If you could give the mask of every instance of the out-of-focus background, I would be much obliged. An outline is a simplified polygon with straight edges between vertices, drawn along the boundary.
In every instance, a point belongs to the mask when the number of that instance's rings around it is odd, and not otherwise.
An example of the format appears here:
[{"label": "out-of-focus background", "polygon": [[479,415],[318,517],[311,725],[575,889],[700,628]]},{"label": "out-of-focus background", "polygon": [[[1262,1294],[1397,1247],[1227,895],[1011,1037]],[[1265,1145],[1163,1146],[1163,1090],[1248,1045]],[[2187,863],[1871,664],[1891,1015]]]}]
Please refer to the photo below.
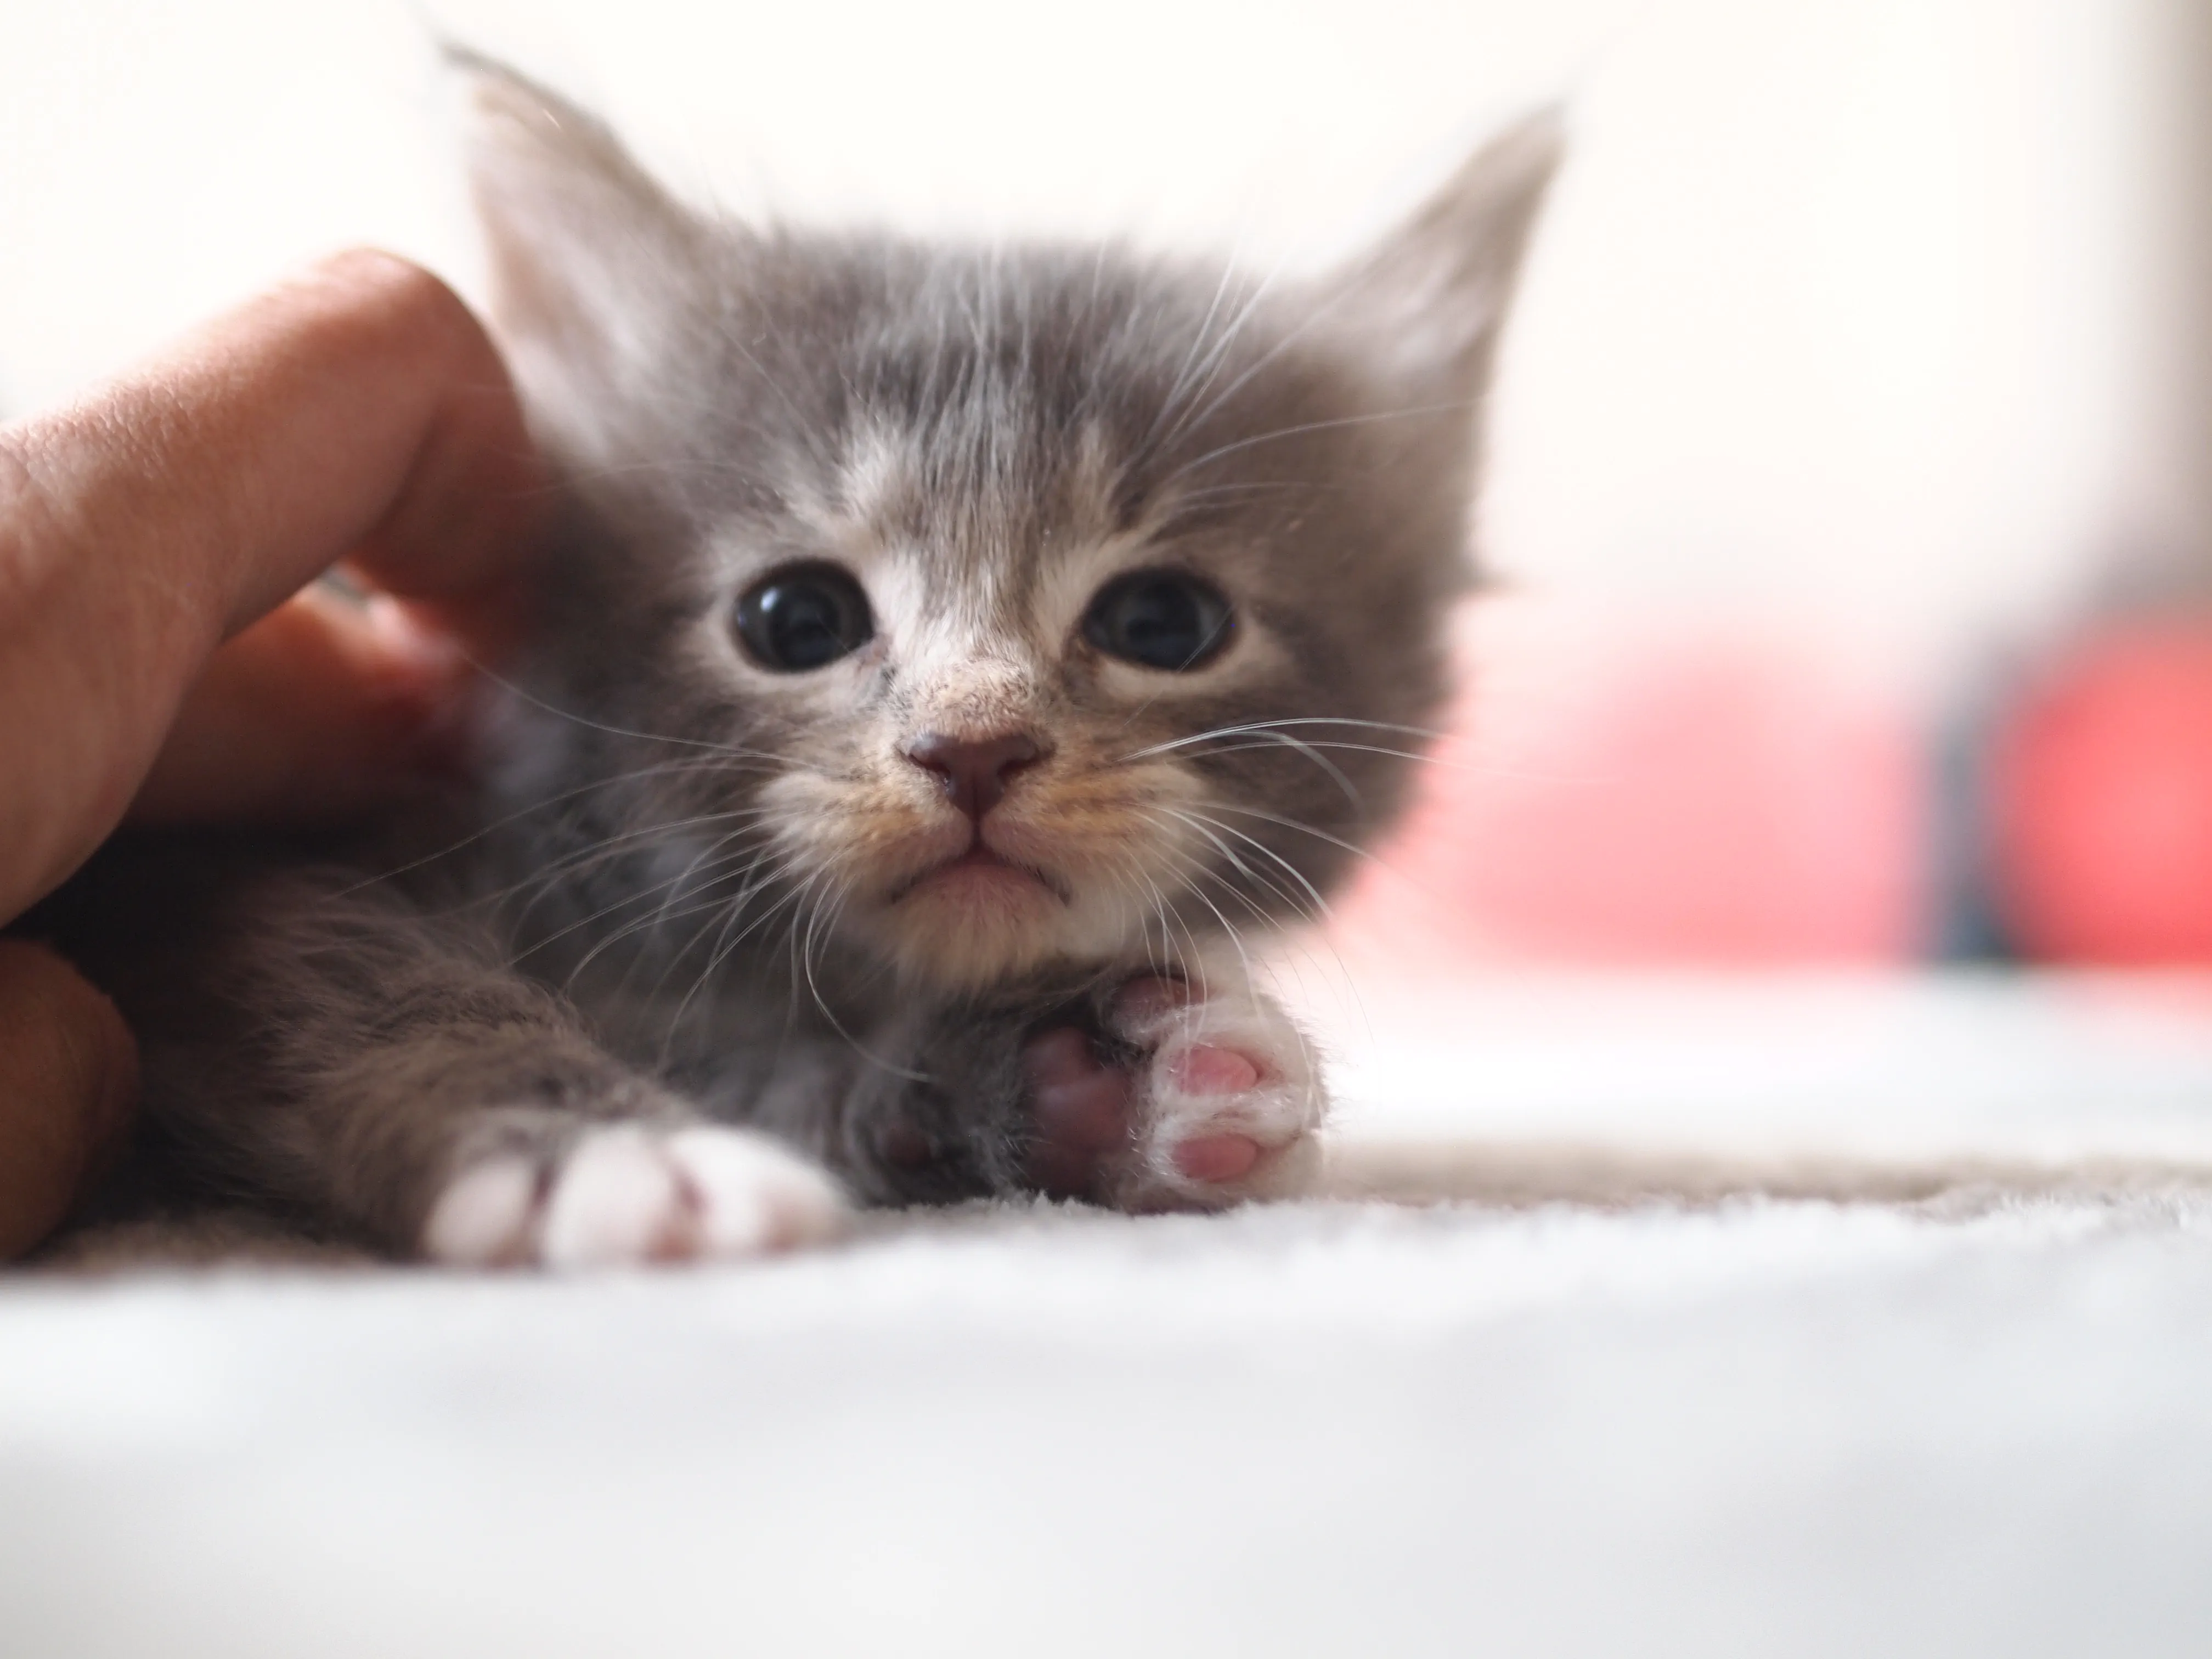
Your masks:
[{"label": "out-of-focus background", "polygon": [[933,228],[1125,234],[1146,242],[1233,247],[1261,265],[1322,262],[1408,204],[1492,124],[1539,102],[1565,101],[1575,140],[1502,368],[1484,540],[1502,589],[1470,622],[1474,690],[1425,818],[1351,904],[1346,930],[1469,960],[1754,963],[1899,961],[1933,954],[2126,962],[2212,959],[2212,629],[2199,619],[2212,502],[2198,216],[2212,51],[2190,0],[1131,0],[1109,9],[956,0],[933,6],[460,0],[204,0],[193,6],[0,0],[0,412],[49,403],[320,249],[380,241],[471,283],[475,268],[429,40],[432,27],[505,53],[603,109],[679,184],[744,209]]}]

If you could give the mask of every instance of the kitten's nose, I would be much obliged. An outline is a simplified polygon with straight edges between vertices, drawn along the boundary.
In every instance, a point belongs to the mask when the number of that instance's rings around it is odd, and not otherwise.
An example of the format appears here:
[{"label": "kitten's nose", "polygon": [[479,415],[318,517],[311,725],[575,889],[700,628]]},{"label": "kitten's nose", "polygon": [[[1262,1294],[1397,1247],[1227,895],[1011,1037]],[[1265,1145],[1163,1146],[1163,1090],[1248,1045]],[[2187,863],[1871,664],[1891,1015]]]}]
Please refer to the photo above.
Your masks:
[{"label": "kitten's nose", "polygon": [[1046,752],[1030,734],[1017,732],[981,740],[965,740],[935,732],[925,732],[906,745],[903,753],[915,764],[936,775],[951,804],[977,823],[1001,800],[1012,775],[1039,762]]}]

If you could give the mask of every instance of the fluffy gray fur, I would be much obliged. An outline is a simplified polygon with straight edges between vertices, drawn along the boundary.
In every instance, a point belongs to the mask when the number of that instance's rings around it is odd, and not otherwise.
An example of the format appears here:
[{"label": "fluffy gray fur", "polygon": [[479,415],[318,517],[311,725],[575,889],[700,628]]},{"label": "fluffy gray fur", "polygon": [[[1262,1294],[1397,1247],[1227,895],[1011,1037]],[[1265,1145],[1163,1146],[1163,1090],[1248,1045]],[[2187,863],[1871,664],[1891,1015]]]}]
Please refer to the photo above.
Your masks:
[{"label": "fluffy gray fur", "polygon": [[[629,1121],[664,1136],[704,1120],[765,1129],[863,1201],[939,1200],[1029,1187],[1037,1146],[1022,1055],[1040,1031],[1077,1025],[1107,1065],[1139,1067],[1147,1039],[1115,1015],[1120,987],[1161,973],[1225,988],[1238,934],[1301,919],[1401,805],[1419,742],[1447,695],[1446,611],[1466,586],[1480,404],[1514,278],[1560,142],[1548,117],[1493,142],[1370,256],[1322,280],[1275,283],[1097,246],[965,246],[751,227],[693,211],[649,179],[598,120],[496,65],[468,60],[473,182],[494,261],[497,331],[562,484],[531,641],[483,713],[481,788],[341,849],[178,841],[112,851],[52,911],[64,941],[119,998],[144,1048],[146,1168],[397,1255],[423,1252],[436,1206],[474,1170],[525,1168],[539,1211],[570,1152],[595,1127]],[[943,894],[925,878],[952,852],[940,792],[901,750],[921,731],[1034,732],[1045,753],[1008,793],[1006,836],[1050,897],[1001,905]],[[1155,566],[1200,573],[1234,605],[1235,641],[1216,665],[1180,675],[1103,660],[1077,621],[1114,572]],[[733,641],[732,605],[763,573],[799,559],[853,570],[879,618],[867,649],[806,674],[765,673]],[[1106,1152],[1089,1190],[1105,1201],[1146,1206],[1225,1202],[1268,1182],[1193,1183]],[[1232,993],[1262,1049],[1280,1020],[1248,984]],[[520,1234],[445,1250],[462,1259],[529,1258]]]}]

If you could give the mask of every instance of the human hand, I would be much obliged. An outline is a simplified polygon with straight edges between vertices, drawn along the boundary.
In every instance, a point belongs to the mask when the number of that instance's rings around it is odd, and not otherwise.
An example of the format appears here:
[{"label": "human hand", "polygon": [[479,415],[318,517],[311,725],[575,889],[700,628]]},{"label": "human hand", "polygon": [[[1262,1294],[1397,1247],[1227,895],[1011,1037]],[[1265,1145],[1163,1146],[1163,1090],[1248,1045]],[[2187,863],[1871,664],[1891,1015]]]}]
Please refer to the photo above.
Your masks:
[{"label": "human hand", "polygon": [[[441,719],[466,680],[468,655],[496,651],[517,623],[518,582],[539,473],[505,368],[474,317],[437,279],[388,255],[342,254],[199,331],[143,368],[72,407],[0,430],[0,921],[14,915],[64,879],[126,815],[159,823],[340,818],[401,791],[437,764]],[[126,1116],[136,1056],[113,1008],[50,953],[15,942],[0,951],[0,1258],[27,1247],[58,1221]],[[340,558],[378,595],[363,605],[299,588]]]}]

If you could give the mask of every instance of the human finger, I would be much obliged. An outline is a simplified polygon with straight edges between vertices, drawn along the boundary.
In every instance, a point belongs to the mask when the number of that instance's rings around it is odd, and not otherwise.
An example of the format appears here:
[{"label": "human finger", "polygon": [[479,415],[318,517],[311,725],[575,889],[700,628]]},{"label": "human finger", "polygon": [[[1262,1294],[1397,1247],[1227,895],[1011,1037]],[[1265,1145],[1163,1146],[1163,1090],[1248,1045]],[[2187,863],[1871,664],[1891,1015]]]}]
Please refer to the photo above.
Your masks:
[{"label": "human finger", "polygon": [[130,809],[133,822],[165,825],[234,822],[295,825],[339,822],[385,805],[456,769],[459,763],[459,706],[474,672],[456,641],[416,621],[387,595],[362,603],[310,586],[219,648],[183,700],[177,720]]},{"label": "human finger", "polygon": [[136,1045],[112,1005],[52,952],[26,941],[0,939],[0,1261],[19,1255],[52,1231],[119,1145],[138,1088]]},{"label": "human finger", "polygon": [[62,879],[119,820],[209,653],[343,555],[356,552],[383,585],[437,602],[450,626],[489,631],[513,610],[512,577],[526,548],[538,474],[520,415],[498,355],[467,308],[436,278],[388,255],[341,255],[210,325],[143,368],[75,407],[0,431],[0,916],[12,913]]}]

